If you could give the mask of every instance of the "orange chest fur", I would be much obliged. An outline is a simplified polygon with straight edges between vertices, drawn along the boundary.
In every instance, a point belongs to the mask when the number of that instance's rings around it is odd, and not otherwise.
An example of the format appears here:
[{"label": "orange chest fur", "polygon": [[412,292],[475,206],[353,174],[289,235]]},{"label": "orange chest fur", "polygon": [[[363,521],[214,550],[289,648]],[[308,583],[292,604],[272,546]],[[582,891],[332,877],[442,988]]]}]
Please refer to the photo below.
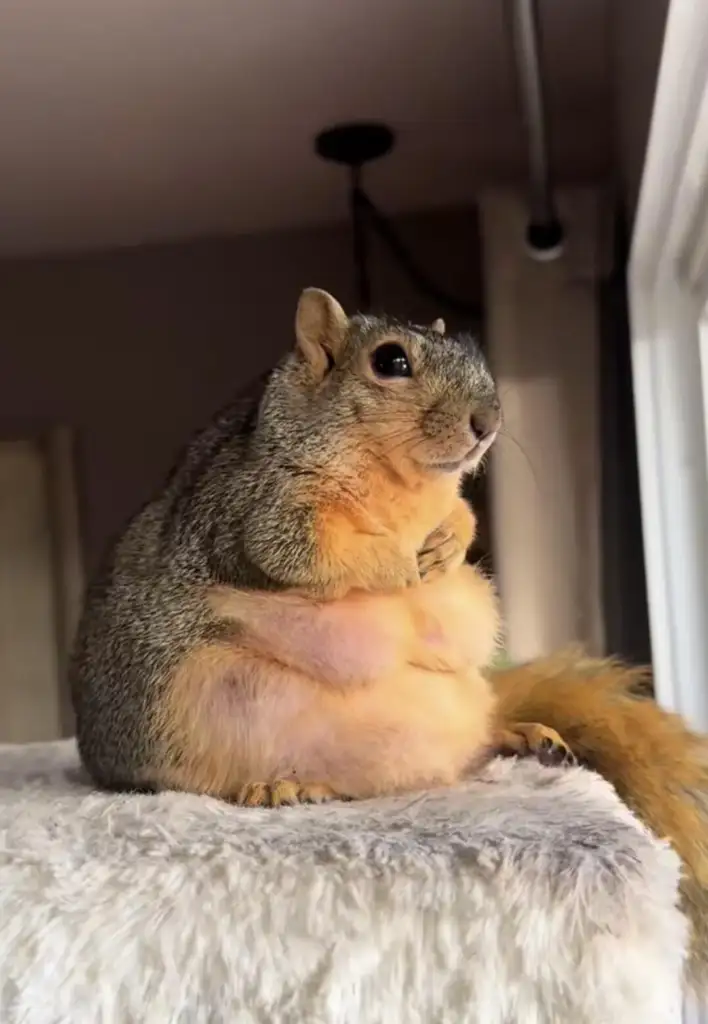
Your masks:
[{"label": "orange chest fur", "polygon": [[324,502],[336,503],[339,512],[343,514],[361,531],[374,533],[393,532],[400,537],[403,544],[417,549],[431,532],[445,520],[452,510],[459,493],[459,484],[456,476],[430,478],[426,474],[412,472],[405,477],[393,474],[384,467],[375,464],[363,467],[352,477],[346,490],[336,496],[323,494]]}]

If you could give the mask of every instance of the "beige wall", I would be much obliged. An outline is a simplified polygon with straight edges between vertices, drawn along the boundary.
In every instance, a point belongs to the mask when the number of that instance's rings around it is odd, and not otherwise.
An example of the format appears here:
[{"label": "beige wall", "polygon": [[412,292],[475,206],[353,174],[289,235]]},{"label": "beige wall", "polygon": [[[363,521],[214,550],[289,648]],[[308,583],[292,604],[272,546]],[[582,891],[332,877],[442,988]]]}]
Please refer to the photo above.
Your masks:
[{"label": "beige wall", "polygon": [[[340,228],[128,250],[73,259],[0,263],[0,437],[27,433],[30,426],[59,423],[75,427],[80,448],[79,475],[87,566],[91,572],[108,538],[160,480],[184,439],[240,386],[272,362],[291,342],[294,309],[299,289],[310,284],[328,288],[352,306],[352,271],[348,229]],[[419,259],[448,290],[477,299],[481,290],[476,216],[470,210],[431,213],[402,221],[401,230]],[[430,319],[447,312],[415,295],[393,262],[375,249],[372,260],[375,301],[392,313]]]},{"label": "beige wall", "polygon": [[614,0],[612,8],[613,51],[618,170],[623,199],[630,218],[633,218],[638,196],[647,141],[669,0]]},{"label": "beige wall", "polygon": [[564,249],[559,259],[543,263],[530,258],[522,242],[529,217],[523,196],[508,190],[490,190],[480,196],[488,347],[505,409],[505,425],[491,465],[490,486],[494,554],[504,625],[506,651],[514,660],[526,661],[578,643],[594,654],[604,653],[604,626],[601,597],[600,382],[598,370],[601,334],[598,283],[608,272],[606,195],[603,189],[557,189],[559,216],[568,229]]}]

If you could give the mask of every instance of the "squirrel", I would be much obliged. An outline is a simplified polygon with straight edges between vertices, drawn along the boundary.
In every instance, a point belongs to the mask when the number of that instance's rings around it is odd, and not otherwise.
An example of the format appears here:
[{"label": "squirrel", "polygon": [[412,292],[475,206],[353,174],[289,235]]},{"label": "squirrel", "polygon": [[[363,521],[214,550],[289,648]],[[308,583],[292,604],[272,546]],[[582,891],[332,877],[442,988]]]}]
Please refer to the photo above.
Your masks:
[{"label": "squirrel", "polygon": [[[496,388],[479,347],[471,338],[447,336],[442,320],[424,328],[361,315],[349,318],[332,295],[309,288],[300,297],[295,318],[295,347],[253,390],[230,405],[190,444],[162,490],[131,521],[88,590],[69,669],[81,757],[97,784],[113,788],[171,788],[202,792],[250,805],[371,796],[455,782],[494,746],[551,760],[571,757],[560,737],[527,724],[495,736],[491,686],[481,670],[493,654],[500,624],[492,584],[464,560],[475,533],[475,515],[459,494],[462,476],[477,466],[494,439],[502,417]],[[470,631],[470,614],[480,625]]]},{"label": "squirrel", "polygon": [[501,427],[501,410],[495,384],[478,343],[466,335],[450,336],[442,319],[426,327],[358,313],[350,318],[330,294],[310,287],[300,296],[295,319],[295,347],[252,388],[229,405],[189,444],[163,487],[127,525],[87,590],[69,670],[80,755],[95,783],[110,790],[190,790],[254,807],[363,798],[457,783],[497,753],[532,755],[547,763],[581,763],[603,775],[649,828],[672,842],[687,868],[681,894],[694,925],[694,967],[699,975],[708,962],[708,741],[638,693],[643,677],[639,670],[570,655],[504,670],[489,670],[501,625],[493,583],[465,558],[475,536],[476,516],[460,494],[463,477],[478,468]]}]

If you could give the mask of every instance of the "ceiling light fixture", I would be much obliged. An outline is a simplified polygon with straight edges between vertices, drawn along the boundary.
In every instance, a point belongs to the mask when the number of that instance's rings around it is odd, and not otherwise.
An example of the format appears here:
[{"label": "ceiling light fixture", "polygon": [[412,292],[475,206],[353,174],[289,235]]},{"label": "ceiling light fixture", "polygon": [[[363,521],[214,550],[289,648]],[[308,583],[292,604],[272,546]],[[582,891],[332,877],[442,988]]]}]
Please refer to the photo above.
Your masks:
[{"label": "ceiling light fixture", "polygon": [[363,168],[369,163],[390,154],[395,144],[395,134],[389,126],[375,122],[356,122],[333,126],[319,133],[315,140],[315,152],[324,160],[349,168],[349,197],[352,226],[353,252],[357,297],[361,310],[371,308],[371,283],[368,264],[368,227],[374,230],[400,265],[415,288],[430,298],[438,307],[459,313],[477,326],[482,319],[479,305],[453,296],[434,282],[411,255],[391,223],[367,195],[362,184]]}]

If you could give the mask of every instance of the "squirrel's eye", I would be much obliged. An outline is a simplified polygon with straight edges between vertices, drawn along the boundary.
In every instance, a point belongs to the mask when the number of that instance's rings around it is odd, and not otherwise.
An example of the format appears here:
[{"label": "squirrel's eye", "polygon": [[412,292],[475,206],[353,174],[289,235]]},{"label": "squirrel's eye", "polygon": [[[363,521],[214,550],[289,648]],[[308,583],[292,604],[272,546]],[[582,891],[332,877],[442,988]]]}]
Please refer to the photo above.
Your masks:
[{"label": "squirrel's eye", "polygon": [[403,348],[395,343],[385,343],[375,350],[372,356],[372,366],[376,374],[382,378],[405,377],[412,377],[412,370],[408,358]]}]

